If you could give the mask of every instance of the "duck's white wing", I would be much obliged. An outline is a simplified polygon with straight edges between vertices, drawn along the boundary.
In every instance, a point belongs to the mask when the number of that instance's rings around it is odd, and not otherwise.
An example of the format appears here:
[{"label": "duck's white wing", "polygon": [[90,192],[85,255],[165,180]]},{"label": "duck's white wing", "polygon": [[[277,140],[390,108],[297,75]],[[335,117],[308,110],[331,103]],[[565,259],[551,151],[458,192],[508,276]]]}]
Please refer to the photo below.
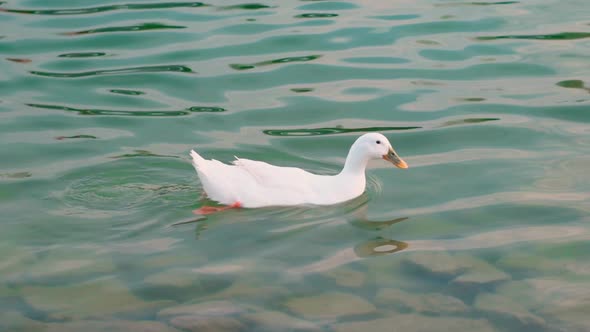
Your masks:
[{"label": "duck's white wing", "polygon": [[[334,181],[335,176],[328,176],[316,175],[294,167],[282,167],[269,164],[265,162],[237,158],[233,163],[236,168],[248,174],[253,180],[252,191],[241,192],[241,196],[246,204],[254,206],[277,205],[289,205],[312,204],[321,205],[332,204],[353,198],[361,194],[364,190],[364,181],[361,188],[349,194],[347,186],[355,182],[349,179],[344,182],[344,187]],[[251,203],[245,200],[252,198]]]},{"label": "duck's white wing", "polygon": [[253,207],[275,205],[291,205],[308,203],[313,201],[317,195],[316,190],[316,181],[313,180],[318,177],[299,168],[275,166],[264,162],[245,159],[236,159],[231,166],[215,160],[206,160],[195,152],[191,151],[193,162],[205,191],[210,198],[221,203],[229,205],[239,201],[244,207]]},{"label": "duck's white wing", "polygon": [[242,169],[252,176],[259,185],[269,188],[277,188],[286,187],[293,191],[305,191],[309,186],[310,177],[311,178],[315,176],[299,168],[291,167],[282,167],[269,164],[265,162],[246,159],[236,157],[236,160],[232,161],[234,165]]}]

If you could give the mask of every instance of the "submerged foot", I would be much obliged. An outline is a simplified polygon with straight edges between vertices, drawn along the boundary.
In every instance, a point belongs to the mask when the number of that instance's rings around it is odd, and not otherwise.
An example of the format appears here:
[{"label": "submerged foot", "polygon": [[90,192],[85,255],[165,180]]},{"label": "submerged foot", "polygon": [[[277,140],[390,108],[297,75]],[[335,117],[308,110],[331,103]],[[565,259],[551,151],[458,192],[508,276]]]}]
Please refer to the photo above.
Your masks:
[{"label": "submerged foot", "polygon": [[199,209],[193,210],[193,213],[199,215],[207,215],[223,211],[230,209],[233,209],[242,208],[242,204],[240,202],[236,202],[231,205],[227,206],[203,206]]}]

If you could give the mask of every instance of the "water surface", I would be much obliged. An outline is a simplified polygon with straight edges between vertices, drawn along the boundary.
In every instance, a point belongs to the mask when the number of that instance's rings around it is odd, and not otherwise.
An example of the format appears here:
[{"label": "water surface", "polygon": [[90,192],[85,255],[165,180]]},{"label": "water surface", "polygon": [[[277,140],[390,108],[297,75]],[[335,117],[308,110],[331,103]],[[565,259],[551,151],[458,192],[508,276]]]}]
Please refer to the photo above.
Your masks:
[{"label": "water surface", "polygon": [[[590,167],[590,24],[585,0],[497,1],[356,1],[206,2],[11,0],[0,2],[0,306],[0,327],[10,331],[133,331],[369,331],[397,329],[407,331],[586,331],[590,329],[590,182],[587,174]],[[328,208],[300,207],[229,211],[198,221],[191,211],[211,202],[201,200],[202,189],[187,157],[192,147],[209,157],[228,162],[236,155],[331,175],[339,171],[349,146],[359,134],[374,131],[385,133],[411,169],[397,170],[382,162],[371,163],[367,192],[356,200]]]}]

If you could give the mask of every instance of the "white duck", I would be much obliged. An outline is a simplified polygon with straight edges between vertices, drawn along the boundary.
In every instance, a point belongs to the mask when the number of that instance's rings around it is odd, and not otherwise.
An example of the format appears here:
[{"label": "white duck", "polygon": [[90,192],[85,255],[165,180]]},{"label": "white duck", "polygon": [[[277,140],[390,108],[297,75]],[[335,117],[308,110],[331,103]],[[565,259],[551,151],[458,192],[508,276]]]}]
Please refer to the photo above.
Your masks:
[{"label": "white duck", "polygon": [[275,166],[264,162],[238,158],[230,166],[216,160],[207,160],[203,158],[192,149],[190,153],[193,165],[197,172],[206,193],[210,199],[226,205],[227,207],[204,207],[194,212],[202,214],[210,213],[229,208],[254,208],[268,206],[285,206],[309,204],[316,205],[329,205],[344,202],[360,196],[364,192],[366,183],[365,174],[365,169],[369,160],[374,159],[385,159],[400,168],[408,168],[407,164],[398,156],[388,140],[384,135],[377,133],[368,133],[359,137],[350,148],[344,167],[339,174],[330,176],[312,174],[299,168]]}]

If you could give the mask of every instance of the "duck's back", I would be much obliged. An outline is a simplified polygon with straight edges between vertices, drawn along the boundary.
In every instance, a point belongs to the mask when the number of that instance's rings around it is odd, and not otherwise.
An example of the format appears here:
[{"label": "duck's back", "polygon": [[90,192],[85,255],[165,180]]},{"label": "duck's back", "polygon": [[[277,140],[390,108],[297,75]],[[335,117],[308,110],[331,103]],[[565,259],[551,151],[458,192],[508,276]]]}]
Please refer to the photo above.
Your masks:
[{"label": "duck's back", "polygon": [[191,151],[194,166],[202,183],[204,190],[211,199],[227,205],[231,205],[238,202],[244,207],[253,207],[310,204],[316,204],[322,200],[322,194],[331,177],[316,175],[295,167],[282,167],[269,164],[265,162],[236,158],[232,165],[228,165],[215,160],[205,160],[195,152]]}]

